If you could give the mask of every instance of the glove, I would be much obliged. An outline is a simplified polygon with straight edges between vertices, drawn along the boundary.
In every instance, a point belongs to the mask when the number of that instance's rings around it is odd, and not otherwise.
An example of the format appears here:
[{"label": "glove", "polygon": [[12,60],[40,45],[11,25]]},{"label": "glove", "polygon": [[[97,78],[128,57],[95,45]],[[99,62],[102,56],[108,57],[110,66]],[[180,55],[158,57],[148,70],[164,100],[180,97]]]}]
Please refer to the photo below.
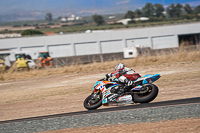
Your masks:
[{"label": "glove", "polygon": [[110,75],[106,74],[104,80],[108,80],[109,76]]},{"label": "glove", "polygon": [[125,82],[126,85],[127,83],[127,86],[135,86],[134,82],[129,79],[125,79],[124,83]]},{"label": "glove", "polygon": [[133,85],[133,82],[132,81],[128,81],[128,84],[126,85],[131,86]]}]

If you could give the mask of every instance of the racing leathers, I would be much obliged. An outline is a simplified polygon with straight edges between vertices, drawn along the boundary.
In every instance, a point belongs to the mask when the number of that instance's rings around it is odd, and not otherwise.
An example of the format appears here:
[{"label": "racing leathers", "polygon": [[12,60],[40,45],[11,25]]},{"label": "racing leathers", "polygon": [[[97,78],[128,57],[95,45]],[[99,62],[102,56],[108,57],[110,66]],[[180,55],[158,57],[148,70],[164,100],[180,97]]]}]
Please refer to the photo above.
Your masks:
[{"label": "racing leathers", "polygon": [[107,74],[105,75],[105,79],[109,79],[107,78],[114,76],[122,83],[126,85],[124,87],[117,90],[119,92],[117,93],[122,93],[130,91],[130,89],[134,87],[135,85],[133,81],[137,80],[140,76],[141,77],[140,75],[133,70],[129,68],[126,67],[119,69],[116,71],[109,74]]}]

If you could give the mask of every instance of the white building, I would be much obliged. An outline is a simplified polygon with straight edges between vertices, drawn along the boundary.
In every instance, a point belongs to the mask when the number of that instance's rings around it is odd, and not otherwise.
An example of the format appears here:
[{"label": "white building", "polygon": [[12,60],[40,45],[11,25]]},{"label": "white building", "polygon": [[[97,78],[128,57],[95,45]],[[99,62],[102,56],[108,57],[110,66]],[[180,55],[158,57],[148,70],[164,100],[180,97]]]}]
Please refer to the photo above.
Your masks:
[{"label": "white building", "polygon": [[141,18],[136,18],[132,20],[139,21],[139,20],[142,21],[146,21],[150,19],[146,17],[139,17]]},{"label": "white building", "polygon": [[51,57],[55,58],[62,57],[79,56],[86,55],[103,54],[118,53],[122,53],[124,48],[137,47],[135,46],[147,47],[151,49],[179,48],[179,37],[187,35],[195,35],[200,41],[200,22],[195,22],[197,23],[182,24],[163,26],[150,27],[140,28],[134,28],[119,30],[114,30],[110,32],[100,32],[85,34],[87,33],[80,33],[68,34],[49,36],[24,37],[18,38],[10,38],[0,39],[0,49],[7,49],[11,51],[31,51],[30,55],[33,59],[37,59],[39,52],[48,51]]},{"label": "white building", "polygon": [[68,20],[67,19],[66,17],[62,17],[61,20],[62,21],[64,22]]},{"label": "white building", "polygon": [[61,21],[65,22],[63,21],[68,21],[81,20],[83,18],[78,16],[72,15],[69,17],[63,17],[62,16]]},{"label": "white building", "polygon": [[121,23],[124,25],[127,25],[130,20],[131,22],[131,19],[129,18],[125,19],[123,19],[116,22]]},{"label": "white building", "polygon": [[[127,25],[130,20],[131,22],[131,19],[129,18],[125,19],[123,19],[116,22],[121,23],[123,23],[121,24]],[[139,18],[132,19],[135,21],[140,21],[138,20],[142,21],[146,21],[150,19],[146,17],[141,17]]]}]

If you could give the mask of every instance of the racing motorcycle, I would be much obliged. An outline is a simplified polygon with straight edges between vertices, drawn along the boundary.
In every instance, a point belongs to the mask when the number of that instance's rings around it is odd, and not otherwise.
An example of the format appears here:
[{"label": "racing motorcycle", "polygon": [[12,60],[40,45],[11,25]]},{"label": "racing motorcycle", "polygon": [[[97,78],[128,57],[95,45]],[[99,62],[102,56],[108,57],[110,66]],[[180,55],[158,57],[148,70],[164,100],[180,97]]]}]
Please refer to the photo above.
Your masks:
[{"label": "racing motorcycle", "polygon": [[160,74],[149,74],[139,78],[135,81],[133,81],[135,84],[135,86],[128,91],[123,94],[118,93],[119,90],[125,87],[123,86],[126,86],[117,79],[116,78],[112,80],[111,78],[107,80],[103,79],[98,80],[93,87],[92,92],[84,101],[84,107],[89,110],[96,109],[103,105],[106,106],[119,105],[123,105],[133,103],[148,103],[155,99],[157,97],[158,91],[158,87],[152,83],[159,79],[161,77]]}]

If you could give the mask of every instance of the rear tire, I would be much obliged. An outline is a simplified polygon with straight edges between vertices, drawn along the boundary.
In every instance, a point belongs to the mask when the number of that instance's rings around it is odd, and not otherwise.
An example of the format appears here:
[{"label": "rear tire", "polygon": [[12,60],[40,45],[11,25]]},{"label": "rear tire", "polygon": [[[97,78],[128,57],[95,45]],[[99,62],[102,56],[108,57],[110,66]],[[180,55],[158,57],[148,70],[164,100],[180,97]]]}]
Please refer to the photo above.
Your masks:
[{"label": "rear tire", "polygon": [[100,98],[99,99],[95,99],[97,100],[93,103],[91,103],[95,100],[92,99],[93,94],[89,95],[84,101],[84,107],[89,110],[95,109],[99,108],[102,104],[102,97],[100,93],[99,96],[100,94]]},{"label": "rear tire", "polygon": [[149,91],[145,92],[147,93],[141,94],[133,94],[132,96],[134,104],[135,103],[148,103],[152,101],[157,97],[158,93],[158,91],[159,91],[157,86],[153,84],[146,84],[142,87],[149,87]]}]

